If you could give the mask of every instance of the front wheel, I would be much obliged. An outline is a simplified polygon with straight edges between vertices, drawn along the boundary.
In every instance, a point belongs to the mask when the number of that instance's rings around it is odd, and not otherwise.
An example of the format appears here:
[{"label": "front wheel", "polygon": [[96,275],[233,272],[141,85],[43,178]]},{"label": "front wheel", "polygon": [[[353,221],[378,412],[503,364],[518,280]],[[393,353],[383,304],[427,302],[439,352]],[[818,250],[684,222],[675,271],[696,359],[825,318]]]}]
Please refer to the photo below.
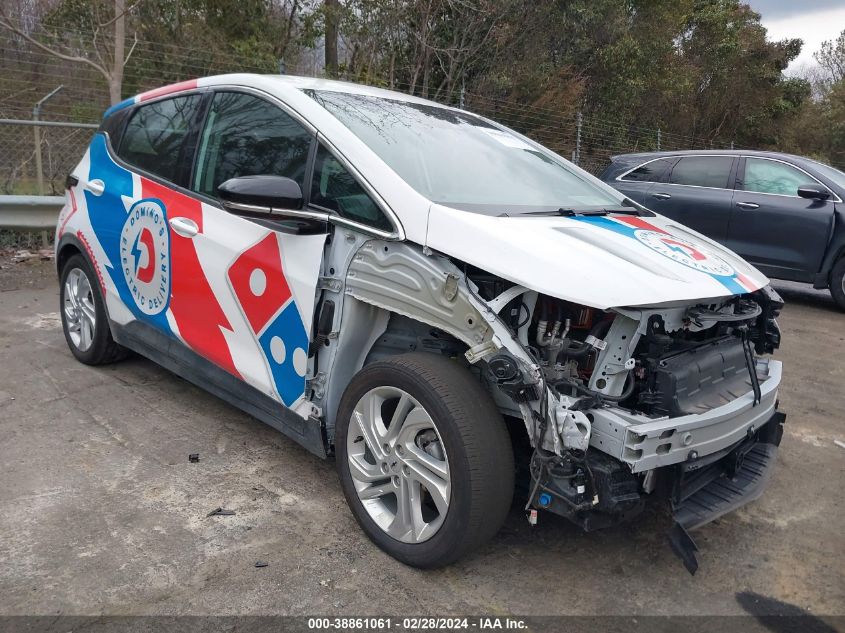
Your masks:
[{"label": "front wheel", "polygon": [[358,523],[373,542],[396,559],[415,567],[428,568],[449,564],[490,539],[504,522],[513,497],[514,469],[512,446],[501,415],[477,380],[454,360],[431,354],[411,353],[372,363],[354,376],[339,405],[336,433],[337,464],[344,493]]},{"label": "front wheel", "polygon": [[841,256],[831,270],[830,285],[830,292],[835,302],[841,310],[845,310],[845,256]]}]

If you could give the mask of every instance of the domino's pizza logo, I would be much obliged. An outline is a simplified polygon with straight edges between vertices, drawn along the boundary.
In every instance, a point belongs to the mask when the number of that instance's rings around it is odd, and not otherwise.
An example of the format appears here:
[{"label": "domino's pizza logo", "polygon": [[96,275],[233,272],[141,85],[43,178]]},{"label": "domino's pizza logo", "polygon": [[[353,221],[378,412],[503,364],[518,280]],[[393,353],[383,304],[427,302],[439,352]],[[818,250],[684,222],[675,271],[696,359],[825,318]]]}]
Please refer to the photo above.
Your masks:
[{"label": "domino's pizza logo", "polygon": [[699,244],[661,232],[648,230],[636,230],[635,235],[636,239],[653,250],[681,264],[707,274],[718,276],[733,276],[737,272],[730,264],[716,254]]},{"label": "domino's pizza logo", "polygon": [[148,315],[155,315],[164,311],[167,306],[170,293],[170,268],[169,235],[164,208],[161,202],[155,199],[144,199],[133,204],[121,232],[120,245],[121,266],[129,290],[139,310]]},{"label": "domino's pizza logo", "polygon": [[288,406],[293,406],[305,391],[305,378],[308,368],[308,335],[294,298],[284,270],[279,241],[276,234],[269,232],[260,240],[239,254],[229,267],[227,275],[238,304],[261,350],[276,392],[283,403]]}]

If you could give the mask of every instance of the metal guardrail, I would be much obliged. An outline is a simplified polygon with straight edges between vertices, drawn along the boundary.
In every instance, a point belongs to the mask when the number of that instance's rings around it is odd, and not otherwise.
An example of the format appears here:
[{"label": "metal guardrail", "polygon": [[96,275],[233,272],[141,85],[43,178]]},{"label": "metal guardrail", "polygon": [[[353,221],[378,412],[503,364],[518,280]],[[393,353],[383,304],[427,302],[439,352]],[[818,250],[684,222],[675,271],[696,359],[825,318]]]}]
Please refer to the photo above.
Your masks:
[{"label": "metal guardrail", "polygon": [[0,229],[23,230],[47,230],[52,229],[56,226],[59,213],[65,202],[65,198],[61,196],[32,196],[2,195],[0,199]]},{"label": "metal guardrail", "polygon": [[95,130],[99,128],[99,124],[89,123],[62,122],[52,121],[10,119],[0,118],[0,125],[34,126],[43,127],[73,128],[78,129],[90,129]]}]

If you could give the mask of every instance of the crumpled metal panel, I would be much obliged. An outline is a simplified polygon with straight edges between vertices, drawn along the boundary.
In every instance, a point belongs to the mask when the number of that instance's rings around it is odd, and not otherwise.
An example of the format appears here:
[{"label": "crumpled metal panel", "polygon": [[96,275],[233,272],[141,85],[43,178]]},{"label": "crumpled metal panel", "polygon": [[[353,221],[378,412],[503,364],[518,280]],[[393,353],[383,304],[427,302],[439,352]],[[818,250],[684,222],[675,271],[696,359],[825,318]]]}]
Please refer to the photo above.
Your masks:
[{"label": "crumpled metal panel", "polygon": [[433,255],[425,255],[416,247],[405,243],[371,240],[363,245],[353,258],[347,273],[346,294],[360,300],[426,323],[447,332],[471,346],[475,346],[492,338],[493,332],[490,325],[472,304],[464,275],[445,257]]}]

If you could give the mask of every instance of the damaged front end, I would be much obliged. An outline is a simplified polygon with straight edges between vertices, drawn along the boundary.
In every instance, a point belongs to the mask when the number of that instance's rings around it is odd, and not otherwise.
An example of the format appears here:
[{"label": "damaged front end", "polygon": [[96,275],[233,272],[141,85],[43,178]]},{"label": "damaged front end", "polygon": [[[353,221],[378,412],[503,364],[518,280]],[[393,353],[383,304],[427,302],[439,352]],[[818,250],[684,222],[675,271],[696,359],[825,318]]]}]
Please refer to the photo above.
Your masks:
[{"label": "damaged front end", "polygon": [[[770,287],[726,298],[638,307],[599,309],[542,294],[443,255],[401,244],[370,240],[354,253],[348,268],[345,295],[394,316],[385,317],[376,343],[366,352],[371,359],[403,349],[425,349],[463,358],[489,390],[502,415],[526,430],[512,437],[525,439],[525,446],[516,446],[517,462],[522,456],[529,520],[536,521],[537,511],[546,510],[568,518],[588,531],[611,526],[638,515],[648,503],[663,503],[675,517],[669,540],[691,573],[696,570],[695,545],[687,532],[757,497],[766,484],[781,437],[784,415],[776,411],[782,363],[765,357],[780,345],[776,320],[783,301]],[[348,326],[340,344],[359,345],[361,341]]]},{"label": "damaged front end", "polygon": [[485,359],[490,386],[518,406],[534,446],[527,467],[530,482],[527,506],[533,521],[539,508],[564,516],[587,530],[604,528],[637,516],[649,501],[667,503],[675,520],[669,540],[691,574],[696,571],[695,546],[688,532],[760,496],[775,460],[785,415],[777,412],[777,391],[781,376],[781,362],[760,357],[778,347],[780,337],[776,319],[783,302],[771,288],[714,302],[653,307],[600,310],[502,286],[494,289],[495,281],[470,274],[482,297],[508,325],[532,361],[526,368],[505,349]]}]

